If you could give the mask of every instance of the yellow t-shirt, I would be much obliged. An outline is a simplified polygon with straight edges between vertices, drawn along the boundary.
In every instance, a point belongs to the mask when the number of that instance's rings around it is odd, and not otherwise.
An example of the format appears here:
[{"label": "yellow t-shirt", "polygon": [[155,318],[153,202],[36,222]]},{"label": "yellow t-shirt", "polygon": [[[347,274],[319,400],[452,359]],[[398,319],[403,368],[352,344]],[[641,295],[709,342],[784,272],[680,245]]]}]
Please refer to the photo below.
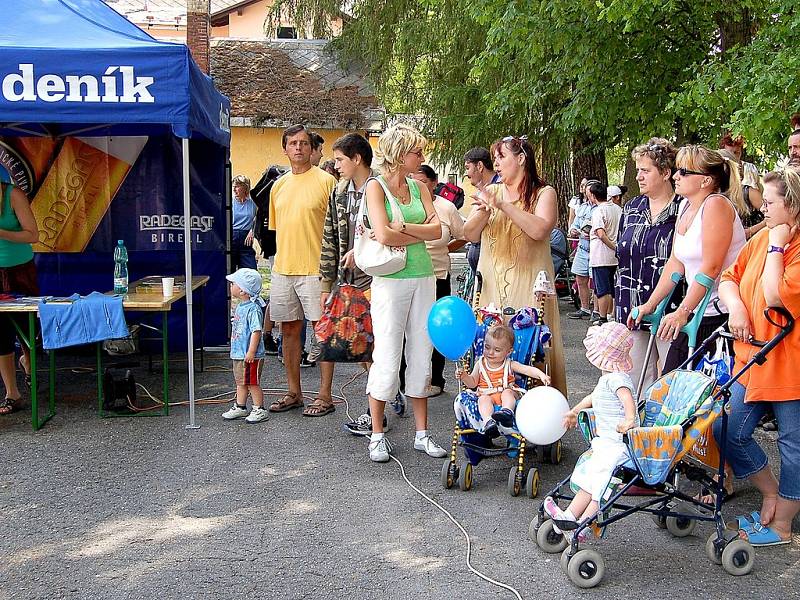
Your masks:
[{"label": "yellow t-shirt", "polygon": [[271,192],[269,210],[269,228],[276,231],[276,244],[277,248],[274,265],[274,271],[284,275],[315,275],[319,273],[322,235],[329,197],[336,184],[334,177],[317,167],[313,167],[308,171],[301,174],[288,173],[280,177],[274,184]]}]

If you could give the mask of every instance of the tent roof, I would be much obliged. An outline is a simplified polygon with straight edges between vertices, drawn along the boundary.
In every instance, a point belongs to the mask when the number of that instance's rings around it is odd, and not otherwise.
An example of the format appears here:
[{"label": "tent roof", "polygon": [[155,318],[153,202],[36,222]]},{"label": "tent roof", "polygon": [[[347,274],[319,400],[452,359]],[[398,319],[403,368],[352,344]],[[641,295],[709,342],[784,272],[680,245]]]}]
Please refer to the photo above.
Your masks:
[{"label": "tent roof", "polygon": [[201,136],[227,146],[230,140],[229,123],[230,103],[215,87],[211,79],[198,69],[185,45],[156,40],[99,0],[15,0],[14,10],[8,12],[0,37],[0,134],[9,135],[134,135],[152,135],[169,131],[182,138]]}]

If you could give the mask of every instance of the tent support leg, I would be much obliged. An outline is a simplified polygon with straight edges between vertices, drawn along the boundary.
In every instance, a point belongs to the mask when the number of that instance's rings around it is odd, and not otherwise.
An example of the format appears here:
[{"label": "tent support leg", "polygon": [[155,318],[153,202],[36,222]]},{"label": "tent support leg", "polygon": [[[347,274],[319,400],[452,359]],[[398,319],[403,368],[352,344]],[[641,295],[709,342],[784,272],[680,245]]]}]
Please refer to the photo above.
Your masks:
[{"label": "tent support leg", "polygon": [[182,145],[183,204],[184,220],[185,285],[187,313],[187,349],[189,417],[188,429],[200,429],[195,420],[195,399],[193,315],[192,264],[191,206],[189,138],[182,138]]}]

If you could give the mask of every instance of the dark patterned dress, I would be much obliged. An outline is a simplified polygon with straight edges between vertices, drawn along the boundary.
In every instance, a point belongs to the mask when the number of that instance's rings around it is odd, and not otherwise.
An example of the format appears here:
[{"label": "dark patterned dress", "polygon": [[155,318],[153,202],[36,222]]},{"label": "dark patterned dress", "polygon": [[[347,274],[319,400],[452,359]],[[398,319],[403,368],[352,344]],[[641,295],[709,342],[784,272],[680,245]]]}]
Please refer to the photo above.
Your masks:
[{"label": "dark patterned dress", "polygon": [[675,195],[671,203],[664,208],[654,221],[650,211],[649,199],[645,194],[634,198],[624,206],[619,229],[617,251],[619,262],[615,295],[615,314],[617,322],[626,323],[631,309],[646,302],[659,281],[660,274],[671,254],[674,233],[681,196]]}]

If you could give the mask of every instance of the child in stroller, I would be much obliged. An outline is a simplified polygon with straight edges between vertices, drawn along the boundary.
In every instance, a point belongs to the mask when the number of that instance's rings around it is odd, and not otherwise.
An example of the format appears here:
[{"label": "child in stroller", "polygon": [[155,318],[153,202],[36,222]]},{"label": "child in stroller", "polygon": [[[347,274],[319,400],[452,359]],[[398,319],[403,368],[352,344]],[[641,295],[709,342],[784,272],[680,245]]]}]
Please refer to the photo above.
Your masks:
[{"label": "child in stroller", "polygon": [[514,421],[514,410],[517,402],[524,390],[515,383],[516,375],[523,375],[540,380],[545,385],[549,385],[550,377],[534,366],[522,364],[510,358],[514,348],[515,336],[511,329],[501,324],[497,324],[490,327],[486,332],[484,340],[483,355],[476,360],[472,373],[468,373],[460,367],[456,366],[456,377],[468,388],[477,388],[478,398],[478,409],[483,421],[482,433],[492,438],[499,436],[498,423],[506,428],[512,428]]},{"label": "child in stroller", "polygon": [[[632,367],[630,352],[633,345],[632,333],[622,323],[611,322],[598,326],[590,327],[584,340],[587,360],[603,372],[593,392],[579,403],[565,415],[565,424],[568,428],[577,426],[577,414],[584,409],[593,408],[596,422],[596,434],[591,443],[592,452],[589,459],[577,464],[572,476],[572,482],[579,490],[567,508],[562,511],[550,495],[544,499],[544,510],[553,520],[555,530],[569,538],[577,523],[594,515],[599,510],[599,503],[614,470],[629,458],[627,447],[623,442],[623,434],[638,424],[637,408],[633,396],[633,383],[628,373]],[[588,533],[587,528],[580,533]]]}]

